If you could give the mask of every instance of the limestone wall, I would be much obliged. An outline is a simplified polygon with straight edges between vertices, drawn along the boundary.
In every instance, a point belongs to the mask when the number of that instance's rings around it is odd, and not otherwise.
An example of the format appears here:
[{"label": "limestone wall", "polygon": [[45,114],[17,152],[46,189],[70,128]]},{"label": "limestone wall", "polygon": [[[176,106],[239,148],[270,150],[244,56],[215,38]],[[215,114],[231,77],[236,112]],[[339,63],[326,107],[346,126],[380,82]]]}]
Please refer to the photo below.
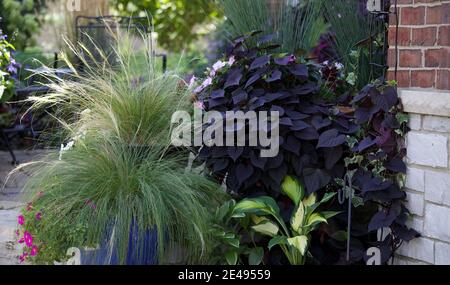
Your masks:
[{"label": "limestone wall", "polygon": [[407,136],[407,160],[408,170],[405,190],[408,196],[408,206],[414,216],[410,223],[423,237],[404,244],[400,249],[396,264],[450,264],[450,91],[442,91],[418,89],[399,90],[405,112],[410,113],[410,126],[412,130]]}]

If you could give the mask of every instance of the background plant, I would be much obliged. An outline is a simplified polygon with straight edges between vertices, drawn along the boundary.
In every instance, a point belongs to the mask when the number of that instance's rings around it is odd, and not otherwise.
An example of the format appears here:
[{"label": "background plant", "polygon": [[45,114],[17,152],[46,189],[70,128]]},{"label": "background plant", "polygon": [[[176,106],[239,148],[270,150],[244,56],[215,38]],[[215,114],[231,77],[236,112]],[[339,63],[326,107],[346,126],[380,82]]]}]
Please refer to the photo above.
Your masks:
[{"label": "background plant", "polygon": [[227,19],[226,31],[231,39],[256,30],[260,30],[269,35],[273,35],[273,41],[281,45],[280,50],[284,52],[308,55],[311,50],[318,43],[320,36],[325,30],[326,26],[321,13],[321,0],[316,0],[312,1],[306,0],[297,1],[287,0],[278,1],[258,0],[238,0],[234,1],[218,0],[219,5]]},{"label": "background plant", "polygon": [[181,0],[171,1],[167,0],[151,1],[123,0],[115,0],[114,4],[117,10],[123,14],[128,15],[146,15],[146,13],[152,16],[155,30],[158,34],[158,43],[164,48],[174,51],[179,51],[195,40],[199,38],[199,36],[208,32],[208,31],[201,28],[208,25],[214,19],[219,17],[214,1],[202,0]]},{"label": "background plant", "polygon": [[35,4],[39,1],[27,0],[20,1],[18,0],[2,0],[0,4],[0,18],[2,18],[2,24],[3,32],[11,37],[11,41],[17,49],[21,50],[30,45],[34,45],[35,41],[35,36],[38,29],[38,22],[36,16],[36,9],[39,5]]},{"label": "background plant", "polygon": [[374,49],[379,49],[382,44],[381,34],[387,29],[381,21],[373,21],[373,18],[366,9],[366,1],[342,0],[335,1],[327,1],[323,3],[323,9],[325,18],[330,25],[330,29],[333,34],[331,41],[337,53],[337,60],[344,64],[347,73],[353,72],[356,76],[356,82],[359,89],[363,88],[366,84],[376,79],[381,76],[380,69],[374,68],[370,63],[376,63],[380,65],[384,65],[384,55],[380,53],[376,55],[369,49],[369,45],[373,44]]}]

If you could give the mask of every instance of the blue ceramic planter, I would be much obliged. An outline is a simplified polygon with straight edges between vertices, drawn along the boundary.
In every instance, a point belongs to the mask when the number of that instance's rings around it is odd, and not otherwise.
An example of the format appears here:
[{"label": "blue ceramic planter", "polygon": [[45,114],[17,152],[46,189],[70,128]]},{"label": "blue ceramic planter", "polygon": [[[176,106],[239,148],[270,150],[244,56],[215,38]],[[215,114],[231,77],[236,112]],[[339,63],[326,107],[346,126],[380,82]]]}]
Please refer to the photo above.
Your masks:
[{"label": "blue ceramic planter", "polygon": [[[138,245],[139,230],[138,227],[133,224],[130,230],[130,235],[127,256],[126,255],[125,265],[155,265],[158,263],[157,256],[157,230],[149,230],[145,232],[143,239],[141,238],[141,244]],[[81,265],[120,265],[119,253],[116,246],[110,243],[110,238],[113,231],[108,231],[108,238],[105,238],[103,242],[98,249],[92,250],[83,250],[81,253]],[[139,248],[141,252],[138,251]]]}]

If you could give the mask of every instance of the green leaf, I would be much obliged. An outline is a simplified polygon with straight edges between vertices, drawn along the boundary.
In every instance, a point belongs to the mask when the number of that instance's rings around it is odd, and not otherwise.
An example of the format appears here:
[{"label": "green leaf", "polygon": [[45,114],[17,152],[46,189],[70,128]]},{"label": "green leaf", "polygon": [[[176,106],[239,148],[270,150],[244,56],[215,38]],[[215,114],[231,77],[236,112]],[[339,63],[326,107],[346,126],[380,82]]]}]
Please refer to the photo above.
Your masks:
[{"label": "green leaf", "polygon": [[276,245],[285,244],[287,243],[287,238],[283,236],[274,236],[269,242],[268,246],[269,250]]},{"label": "green leaf", "polygon": [[236,265],[237,263],[238,258],[238,254],[235,250],[231,250],[226,253],[225,252],[225,257],[228,264],[229,265]]},{"label": "green leaf", "polygon": [[336,211],[324,211],[319,213],[321,214],[320,215],[326,219],[327,220],[341,213],[342,212]]},{"label": "green leaf", "polygon": [[279,215],[279,208],[277,204],[273,198],[265,196],[261,197],[248,199],[245,199],[239,202],[234,208],[233,212],[233,216],[242,214],[242,213],[246,214],[248,213],[260,215]]},{"label": "green leaf", "polygon": [[303,186],[296,179],[291,176],[286,176],[283,181],[281,187],[283,195],[284,194],[288,196],[294,203],[297,206],[303,198],[305,194],[305,190]]},{"label": "green leaf", "polygon": [[258,265],[262,263],[262,261],[264,254],[264,249],[261,247],[258,247],[251,249],[249,256],[249,265]]},{"label": "green leaf", "polygon": [[313,204],[315,205],[310,206],[310,212],[314,212],[317,207],[318,207],[322,204],[327,202],[333,198],[336,194],[336,192],[327,192],[329,193],[325,193],[325,194],[320,202]]},{"label": "green leaf", "polygon": [[305,255],[306,249],[308,244],[308,240],[307,236],[303,235],[301,236],[297,236],[292,238],[288,238],[287,241],[288,244],[293,247],[297,249],[303,255]]},{"label": "green leaf", "polygon": [[228,244],[236,248],[239,248],[240,247],[240,243],[239,239],[226,239]]},{"label": "green leaf", "polygon": [[323,222],[327,223],[327,221],[321,214],[317,213],[313,213],[312,215],[308,217],[307,222],[307,226],[313,227],[314,226],[318,224]]},{"label": "green leaf", "polygon": [[279,228],[276,224],[271,221],[265,221],[257,225],[252,226],[252,229],[256,232],[260,233],[264,235],[270,236],[274,236],[278,233],[279,229]]},{"label": "green leaf", "polygon": [[305,211],[304,207],[302,203],[301,202],[294,214],[291,218],[291,226],[294,231],[299,232],[304,223]]}]

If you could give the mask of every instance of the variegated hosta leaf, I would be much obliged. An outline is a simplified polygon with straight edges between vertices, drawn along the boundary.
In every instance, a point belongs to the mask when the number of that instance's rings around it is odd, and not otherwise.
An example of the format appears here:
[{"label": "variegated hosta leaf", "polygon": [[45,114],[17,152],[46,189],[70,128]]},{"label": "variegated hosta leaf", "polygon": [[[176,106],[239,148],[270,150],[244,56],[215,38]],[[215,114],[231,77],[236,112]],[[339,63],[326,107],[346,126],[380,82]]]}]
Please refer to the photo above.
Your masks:
[{"label": "variegated hosta leaf", "polygon": [[288,196],[294,203],[297,206],[303,198],[305,194],[305,190],[303,186],[303,185],[300,184],[298,180],[291,176],[286,176],[283,181],[281,187],[283,195],[284,194]]},{"label": "variegated hosta leaf", "polygon": [[291,226],[294,231],[298,233],[300,233],[302,227],[304,223],[305,211],[305,209],[302,203],[300,203],[297,208],[297,209],[291,218]]},{"label": "variegated hosta leaf", "polygon": [[274,215],[279,216],[279,208],[277,204],[273,198],[265,196],[249,199],[245,199],[241,201],[234,207],[233,212],[233,217],[237,216],[241,216],[241,214],[248,214],[246,213],[261,215]]},{"label": "variegated hosta leaf", "polygon": [[278,233],[279,229],[278,225],[268,220],[256,225],[252,226],[252,229],[256,232],[261,233],[261,234],[273,237],[274,236]]},{"label": "variegated hosta leaf", "polygon": [[297,249],[303,255],[305,255],[306,249],[308,244],[308,240],[307,236],[303,235],[301,236],[297,236],[292,238],[288,238],[287,241],[289,245]]},{"label": "variegated hosta leaf", "polygon": [[323,222],[327,223],[327,219],[324,218],[321,214],[317,213],[314,213],[308,217],[307,222],[307,226],[311,226],[312,227]]},{"label": "variegated hosta leaf", "polygon": [[309,207],[315,204],[317,199],[317,197],[316,193],[314,193],[309,196],[304,198],[303,201],[303,205],[304,203],[305,207]]}]

